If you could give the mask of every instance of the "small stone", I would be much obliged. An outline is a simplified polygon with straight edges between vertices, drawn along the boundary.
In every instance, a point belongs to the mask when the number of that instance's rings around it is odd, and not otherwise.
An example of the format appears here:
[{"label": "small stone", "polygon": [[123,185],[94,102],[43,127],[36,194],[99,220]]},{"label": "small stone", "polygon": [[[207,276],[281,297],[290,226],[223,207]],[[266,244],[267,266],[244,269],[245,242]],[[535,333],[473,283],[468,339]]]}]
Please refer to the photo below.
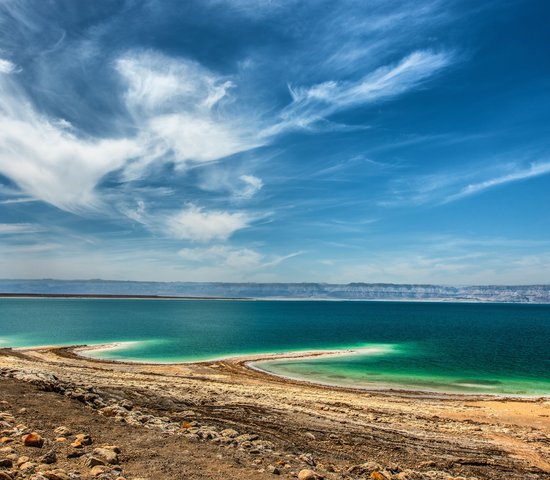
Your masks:
[{"label": "small stone", "polygon": [[121,452],[119,448],[115,446],[105,446],[107,447],[95,448],[93,452],[94,456],[97,457],[106,463],[111,464],[118,464],[119,462],[118,456],[118,452]]},{"label": "small stone", "polygon": [[54,450],[50,450],[50,451],[40,458],[40,461],[45,464],[52,464],[56,462],[57,458],[56,454]]},{"label": "small stone", "polygon": [[47,471],[42,473],[42,475],[46,477],[49,480],[70,480],[70,476],[63,470],[61,469],[57,469],[55,470]]},{"label": "small stone", "polygon": [[0,472],[0,480],[13,480],[13,478],[11,476],[4,472]]},{"label": "small stone", "polygon": [[99,476],[100,475],[109,471],[108,467],[107,467],[103,465],[96,465],[90,470],[90,474],[95,477]]},{"label": "small stone", "polygon": [[301,454],[298,458],[298,459],[311,466],[315,466],[317,464],[316,463],[313,457],[310,453],[304,453],[306,454]]},{"label": "small stone", "polygon": [[7,458],[2,458],[4,459],[0,459],[0,468],[10,468],[13,466],[13,462],[11,459]]},{"label": "small stone", "polygon": [[20,456],[16,463],[18,467],[19,466],[30,461],[30,458],[26,456]]},{"label": "small stone", "polygon": [[5,437],[0,437],[0,444],[4,444],[8,443],[13,442],[13,438],[4,436]]},{"label": "small stone", "polygon": [[372,480],[386,480],[386,477],[381,473],[377,471],[373,471],[375,472],[371,472],[370,476],[368,477]]},{"label": "small stone", "polygon": [[32,432],[22,437],[22,441],[25,446],[30,447],[40,448],[42,447],[44,443],[44,439],[37,433],[36,432]]},{"label": "small stone", "polygon": [[309,439],[313,440],[317,440],[316,439],[315,435],[310,432],[306,432],[304,435]]},{"label": "small stone", "polygon": [[64,426],[60,426],[55,429],[54,428],[54,433],[59,436],[61,437],[65,437],[70,436],[73,432],[68,427]]},{"label": "small stone", "polygon": [[86,461],[86,466],[90,467],[101,466],[105,466],[106,462],[102,459],[95,456],[90,456]]},{"label": "small stone", "polygon": [[57,442],[62,443],[67,441],[68,440],[64,437],[58,437],[54,440]]},{"label": "small stone", "polygon": [[71,446],[75,448],[81,448],[84,446],[91,445],[93,442],[91,436],[87,434],[77,434],[75,438],[75,441],[71,443]]},{"label": "small stone", "polygon": [[23,472],[27,472],[34,469],[36,466],[36,464],[32,462],[29,461],[24,463],[19,466],[19,470]]},{"label": "small stone", "polygon": [[234,438],[238,436],[239,434],[236,430],[229,428],[227,429],[225,429],[220,432],[223,437],[230,438]]},{"label": "small stone", "polygon": [[302,469],[298,474],[298,480],[317,480],[323,477],[321,477],[316,473],[312,470],[308,469]]},{"label": "small stone", "polygon": [[276,475],[280,475],[281,473],[281,471],[276,467],[272,465],[270,465],[267,467],[267,471],[272,474]]}]

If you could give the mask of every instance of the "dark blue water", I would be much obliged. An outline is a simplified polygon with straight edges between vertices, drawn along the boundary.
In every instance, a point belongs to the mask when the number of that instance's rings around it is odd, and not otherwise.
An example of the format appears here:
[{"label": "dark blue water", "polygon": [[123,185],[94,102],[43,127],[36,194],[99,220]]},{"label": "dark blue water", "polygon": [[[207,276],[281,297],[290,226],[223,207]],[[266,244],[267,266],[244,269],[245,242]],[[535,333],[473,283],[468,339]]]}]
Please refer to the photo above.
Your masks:
[{"label": "dark blue water", "polygon": [[385,385],[424,389],[537,394],[550,393],[550,306],[538,305],[359,302],[109,300],[100,299],[0,299],[0,346],[17,346],[125,342],[120,348],[101,352],[104,358],[156,361],[179,361],[215,358],[230,355],[320,349],[369,348],[356,355],[262,363],[262,368],[281,374],[331,383],[361,386]]}]

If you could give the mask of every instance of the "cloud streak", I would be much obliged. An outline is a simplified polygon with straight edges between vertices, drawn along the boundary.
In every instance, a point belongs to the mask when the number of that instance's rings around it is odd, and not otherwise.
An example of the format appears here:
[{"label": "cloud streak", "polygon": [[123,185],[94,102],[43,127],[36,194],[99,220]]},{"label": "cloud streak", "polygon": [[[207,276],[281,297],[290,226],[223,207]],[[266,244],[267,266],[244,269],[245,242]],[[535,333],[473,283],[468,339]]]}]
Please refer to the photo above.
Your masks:
[{"label": "cloud streak", "polygon": [[453,55],[447,52],[436,52],[419,50],[412,53],[395,64],[382,66],[355,81],[343,81],[331,80],[308,87],[288,87],[292,98],[292,103],[281,112],[281,123],[267,129],[265,133],[276,134],[287,129],[300,128],[307,128],[337,112],[348,109],[390,99],[406,92],[416,87],[452,63]]},{"label": "cloud streak", "polygon": [[447,196],[442,203],[448,203],[456,201],[469,196],[481,193],[486,190],[510,183],[517,182],[544,175],[550,174],[550,162],[543,162],[539,163],[535,163],[526,168],[520,168],[513,172],[492,178],[476,183],[470,184],[463,188],[457,193]]}]

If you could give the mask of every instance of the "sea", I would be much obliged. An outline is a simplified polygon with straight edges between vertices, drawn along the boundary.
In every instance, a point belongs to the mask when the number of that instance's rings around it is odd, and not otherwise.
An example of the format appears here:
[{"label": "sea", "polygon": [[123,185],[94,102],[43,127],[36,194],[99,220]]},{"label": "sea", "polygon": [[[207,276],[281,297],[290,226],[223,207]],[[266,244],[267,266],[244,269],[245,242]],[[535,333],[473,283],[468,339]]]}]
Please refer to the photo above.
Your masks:
[{"label": "sea", "polygon": [[88,354],[104,359],[164,363],[201,361],[235,356],[275,353],[319,351],[340,351],[338,355],[258,361],[253,366],[277,375],[331,385],[368,389],[415,390],[434,392],[550,396],[550,305],[450,303],[424,302],[222,300],[48,298],[0,298],[0,347],[25,347],[45,345],[90,345],[117,344],[114,348],[97,350]]}]

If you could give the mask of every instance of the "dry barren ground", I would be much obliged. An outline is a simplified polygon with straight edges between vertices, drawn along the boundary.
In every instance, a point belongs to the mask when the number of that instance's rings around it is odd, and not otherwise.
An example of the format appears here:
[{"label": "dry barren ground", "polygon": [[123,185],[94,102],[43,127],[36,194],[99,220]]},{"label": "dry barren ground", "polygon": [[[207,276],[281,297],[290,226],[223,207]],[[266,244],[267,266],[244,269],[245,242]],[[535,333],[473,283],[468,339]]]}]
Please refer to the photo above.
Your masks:
[{"label": "dry barren ground", "polygon": [[[367,392],[312,385],[273,377],[247,368],[243,359],[192,364],[154,365],[94,361],[77,356],[72,348],[49,348],[18,351],[0,349],[0,479],[139,478],[152,479],[302,478],[397,480],[471,478],[508,480],[550,478],[550,399],[513,399],[412,394],[405,392]],[[45,441],[41,448],[26,447],[22,436],[34,431]],[[76,434],[89,435],[91,444],[80,444]]]}]

